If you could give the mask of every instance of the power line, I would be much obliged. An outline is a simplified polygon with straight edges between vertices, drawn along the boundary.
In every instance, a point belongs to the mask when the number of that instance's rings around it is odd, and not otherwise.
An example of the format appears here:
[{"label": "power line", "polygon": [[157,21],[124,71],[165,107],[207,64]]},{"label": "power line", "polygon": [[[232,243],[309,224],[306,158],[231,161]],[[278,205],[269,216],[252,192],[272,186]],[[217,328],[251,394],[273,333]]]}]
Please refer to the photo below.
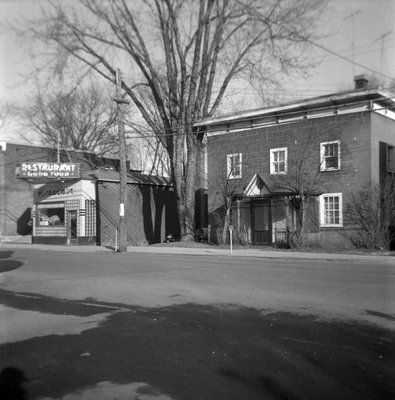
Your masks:
[{"label": "power line", "polygon": [[[388,79],[395,79],[392,77],[377,71],[371,68],[350,59],[330,49],[325,46],[318,43],[308,38],[298,34],[296,34],[299,38],[312,45],[326,52],[342,59],[368,71],[381,76]],[[261,18],[288,31],[289,32],[294,33],[290,29],[271,19],[265,16],[260,12],[255,9],[249,8],[251,10]]]},{"label": "power line", "polygon": [[[381,48],[373,48],[368,50],[355,53],[354,55],[360,55],[371,54],[376,53],[380,51],[382,52],[385,50],[387,50],[395,47],[395,45],[391,45]],[[325,63],[337,60],[337,55],[336,57],[332,57],[328,59],[325,59]]]},{"label": "power line", "polygon": [[349,58],[341,55],[329,49],[324,46],[314,42],[307,39],[307,41],[317,47],[322,49],[323,50],[340,58],[368,71],[381,76],[388,79],[394,79],[394,78],[388,75],[384,74],[364,65],[359,63],[355,61],[350,60]]}]

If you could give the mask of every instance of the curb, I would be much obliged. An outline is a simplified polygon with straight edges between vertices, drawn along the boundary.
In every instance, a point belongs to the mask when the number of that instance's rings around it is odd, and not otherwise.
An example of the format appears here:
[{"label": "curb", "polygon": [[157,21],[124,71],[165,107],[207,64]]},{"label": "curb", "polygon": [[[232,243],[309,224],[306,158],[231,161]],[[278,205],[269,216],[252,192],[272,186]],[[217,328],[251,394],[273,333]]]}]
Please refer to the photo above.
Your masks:
[{"label": "curb", "polygon": [[[310,260],[353,262],[357,261],[364,262],[373,262],[378,260],[392,263],[395,267],[395,260],[394,253],[371,255],[343,254],[335,253],[313,253],[274,251],[259,249],[234,249],[231,254],[230,249],[189,248],[191,247],[137,246],[128,246],[126,254],[141,253],[145,254],[168,255],[207,256],[247,258],[252,257],[266,259],[277,259]],[[0,249],[25,249],[45,251],[58,251],[80,253],[116,253],[114,248],[99,246],[74,246],[52,245],[29,244],[11,243],[0,243]]]}]

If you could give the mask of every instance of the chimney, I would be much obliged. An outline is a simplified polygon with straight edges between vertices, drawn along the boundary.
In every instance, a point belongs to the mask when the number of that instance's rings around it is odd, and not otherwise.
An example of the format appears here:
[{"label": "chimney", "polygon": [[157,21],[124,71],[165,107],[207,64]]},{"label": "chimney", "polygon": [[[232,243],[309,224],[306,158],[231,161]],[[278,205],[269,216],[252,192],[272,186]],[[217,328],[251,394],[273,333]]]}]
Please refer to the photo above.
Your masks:
[{"label": "chimney", "polygon": [[363,89],[367,89],[368,87],[368,80],[364,74],[362,74],[354,77],[355,87],[356,90]]}]

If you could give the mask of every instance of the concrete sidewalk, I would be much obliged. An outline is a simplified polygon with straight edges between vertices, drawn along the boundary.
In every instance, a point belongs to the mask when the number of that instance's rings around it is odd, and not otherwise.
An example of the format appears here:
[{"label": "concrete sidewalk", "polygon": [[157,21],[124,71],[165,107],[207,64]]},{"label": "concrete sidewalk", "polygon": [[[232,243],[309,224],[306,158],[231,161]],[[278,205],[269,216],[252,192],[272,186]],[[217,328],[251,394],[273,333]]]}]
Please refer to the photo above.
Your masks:
[{"label": "concrete sidewalk", "polygon": [[[307,252],[300,252],[277,249],[271,250],[267,248],[237,248],[232,250],[215,247],[190,247],[169,245],[157,246],[153,245],[151,246],[128,246],[127,251],[128,254],[137,253],[160,254],[187,255],[201,256],[242,257],[276,258],[281,259],[306,259],[351,261],[373,262],[377,260],[384,261],[391,263],[395,266],[395,253],[359,254]],[[27,249],[45,251],[65,252],[88,253],[116,253],[115,248],[100,246],[45,245],[40,244],[8,243],[0,243],[0,250]]]}]

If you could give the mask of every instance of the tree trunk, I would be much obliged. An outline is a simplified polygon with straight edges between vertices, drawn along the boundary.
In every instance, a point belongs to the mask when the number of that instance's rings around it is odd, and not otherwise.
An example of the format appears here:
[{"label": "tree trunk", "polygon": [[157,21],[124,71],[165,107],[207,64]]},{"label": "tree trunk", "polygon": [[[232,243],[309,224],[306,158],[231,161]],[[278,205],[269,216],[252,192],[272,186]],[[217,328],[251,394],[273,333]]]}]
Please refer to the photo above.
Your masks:
[{"label": "tree trunk", "polygon": [[197,156],[198,152],[196,140],[197,139],[191,138],[188,139],[193,142],[188,148],[188,160],[186,165],[185,178],[185,186],[184,209],[184,217],[183,221],[184,227],[184,231],[182,237],[182,241],[195,241],[195,222],[194,218],[195,214],[195,200],[196,184],[197,162]]},{"label": "tree trunk", "polygon": [[229,228],[230,216],[230,205],[231,203],[229,198],[226,198],[225,201],[225,205],[226,209],[224,221],[222,236],[222,244],[226,244],[227,238],[227,232]]},{"label": "tree trunk", "polygon": [[[174,177],[173,179],[177,196],[177,203],[178,217],[180,224],[181,241],[195,241],[195,221],[194,223],[195,207],[196,175],[198,147],[197,139],[194,137],[187,137],[188,144],[187,147],[187,157],[183,157],[185,153],[184,134],[188,130],[184,128],[179,128],[175,140],[175,155],[173,161]],[[188,160],[184,164],[184,158]]]},{"label": "tree trunk", "polygon": [[307,204],[308,200],[305,196],[301,196],[300,211],[301,212],[300,219],[300,232],[299,245],[300,247],[304,247],[306,240],[306,213]]}]

